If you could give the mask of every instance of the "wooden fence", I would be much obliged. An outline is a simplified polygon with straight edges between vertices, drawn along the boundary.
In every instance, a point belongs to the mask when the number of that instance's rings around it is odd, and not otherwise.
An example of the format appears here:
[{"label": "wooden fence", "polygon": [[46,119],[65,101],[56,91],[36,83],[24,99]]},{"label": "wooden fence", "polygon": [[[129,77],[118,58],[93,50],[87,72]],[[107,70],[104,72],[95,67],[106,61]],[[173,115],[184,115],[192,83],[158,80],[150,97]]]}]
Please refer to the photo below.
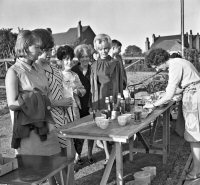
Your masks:
[{"label": "wooden fence", "polygon": [[[146,68],[144,60],[144,57],[125,57],[123,56],[122,58],[125,65],[125,70],[138,71],[147,71],[145,70]],[[12,58],[8,58],[4,59],[0,59],[0,77],[1,79],[5,78],[6,72],[10,66],[14,64],[15,60]]]}]

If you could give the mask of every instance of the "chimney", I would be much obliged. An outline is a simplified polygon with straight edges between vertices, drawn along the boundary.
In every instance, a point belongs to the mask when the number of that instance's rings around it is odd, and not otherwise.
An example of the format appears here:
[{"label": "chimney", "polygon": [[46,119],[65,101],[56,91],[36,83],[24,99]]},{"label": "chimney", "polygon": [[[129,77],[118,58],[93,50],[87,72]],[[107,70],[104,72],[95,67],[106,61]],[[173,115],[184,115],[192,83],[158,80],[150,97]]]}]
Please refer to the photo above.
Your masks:
[{"label": "chimney", "polygon": [[154,33],[152,36],[152,45],[154,43],[156,38]]},{"label": "chimney", "polygon": [[149,38],[147,36],[145,43],[145,49],[146,53],[150,48],[150,45]]},{"label": "chimney", "polygon": [[77,33],[79,39],[80,37],[81,39],[82,33],[82,28],[81,21],[78,22],[78,28],[77,26],[78,35]]},{"label": "chimney", "polygon": [[190,30],[190,33],[188,37],[189,48],[192,49],[193,47],[193,42],[192,38],[193,40],[192,30]]},{"label": "chimney", "polygon": [[196,48],[199,53],[200,51],[200,38],[199,33],[197,33],[196,38]]}]

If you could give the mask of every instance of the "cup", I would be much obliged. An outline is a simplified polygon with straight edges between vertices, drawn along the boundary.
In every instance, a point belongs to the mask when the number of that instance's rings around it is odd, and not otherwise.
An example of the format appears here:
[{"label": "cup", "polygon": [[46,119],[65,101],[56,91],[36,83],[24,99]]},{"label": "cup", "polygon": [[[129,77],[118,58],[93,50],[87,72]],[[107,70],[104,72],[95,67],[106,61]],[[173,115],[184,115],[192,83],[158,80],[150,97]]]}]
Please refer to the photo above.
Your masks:
[{"label": "cup", "polygon": [[111,120],[113,120],[117,119],[118,113],[117,111],[112,111],[111,114]]},{"label": "cup", "polygon": [[134,117],[135,121],[141,121],[141,117],[142,113],[140,110],[138,110],[134,112]]}]

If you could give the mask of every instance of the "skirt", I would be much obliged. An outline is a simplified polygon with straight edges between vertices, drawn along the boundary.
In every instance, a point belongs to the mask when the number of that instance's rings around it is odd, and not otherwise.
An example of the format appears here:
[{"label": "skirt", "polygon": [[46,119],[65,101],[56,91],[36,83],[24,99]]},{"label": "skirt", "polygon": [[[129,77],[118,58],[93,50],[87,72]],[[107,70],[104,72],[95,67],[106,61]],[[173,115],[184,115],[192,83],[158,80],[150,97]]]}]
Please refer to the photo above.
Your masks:
[{"label": "skirt", "polygon": [[36,134],[34,130],[30,132],[30,136],[28,138],[24,138],[21,140],[20,147],[17,151],[19,154],[28,155],[34,155],[49,156],[57,154],[61,152],[61,149],[59,141],[55,131],[51,131],[47,136],[47,140],[43,141],[41,141],[39,136]]},{"label": "skirt", "polygon": [[197,84],[192,84],[190,85],[184,90],[182,102],[183,102],[182,108],[183,110],[183,114],[185,121],[185,130],[184,137],[186,141],[191,142],[200,142],[200,85],[199,83]]}]

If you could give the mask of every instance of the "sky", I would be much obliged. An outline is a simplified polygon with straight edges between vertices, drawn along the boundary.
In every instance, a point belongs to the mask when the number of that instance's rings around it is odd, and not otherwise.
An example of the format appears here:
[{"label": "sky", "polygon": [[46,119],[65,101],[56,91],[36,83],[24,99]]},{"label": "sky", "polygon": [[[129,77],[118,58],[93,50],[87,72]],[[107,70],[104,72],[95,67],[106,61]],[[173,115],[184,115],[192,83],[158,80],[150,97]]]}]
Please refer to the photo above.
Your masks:
[{"label": "sky", "polygon": [[[180,0],[0,0],[0,28],[13,28],[13,32],[18,32],[18,28],[28,29],[45,28],[50,27],[54,33],[66,32],[70,27],[77,27],[79,21],[85,26],[89,25],[96,34],[105,33],[109,35],[113,39],[121,41],[124,50],[128,45],[135,45],[139,47],[144,51],[146,37],[149,37],[150,43],[152,42],[152,34],[163,36],[170,35],[176,35],[181,33],[181,19]],[[200,30],[200,0],[184,0],[184,28],[185,32],[190,32],[190,29],[196,35]]]}]

